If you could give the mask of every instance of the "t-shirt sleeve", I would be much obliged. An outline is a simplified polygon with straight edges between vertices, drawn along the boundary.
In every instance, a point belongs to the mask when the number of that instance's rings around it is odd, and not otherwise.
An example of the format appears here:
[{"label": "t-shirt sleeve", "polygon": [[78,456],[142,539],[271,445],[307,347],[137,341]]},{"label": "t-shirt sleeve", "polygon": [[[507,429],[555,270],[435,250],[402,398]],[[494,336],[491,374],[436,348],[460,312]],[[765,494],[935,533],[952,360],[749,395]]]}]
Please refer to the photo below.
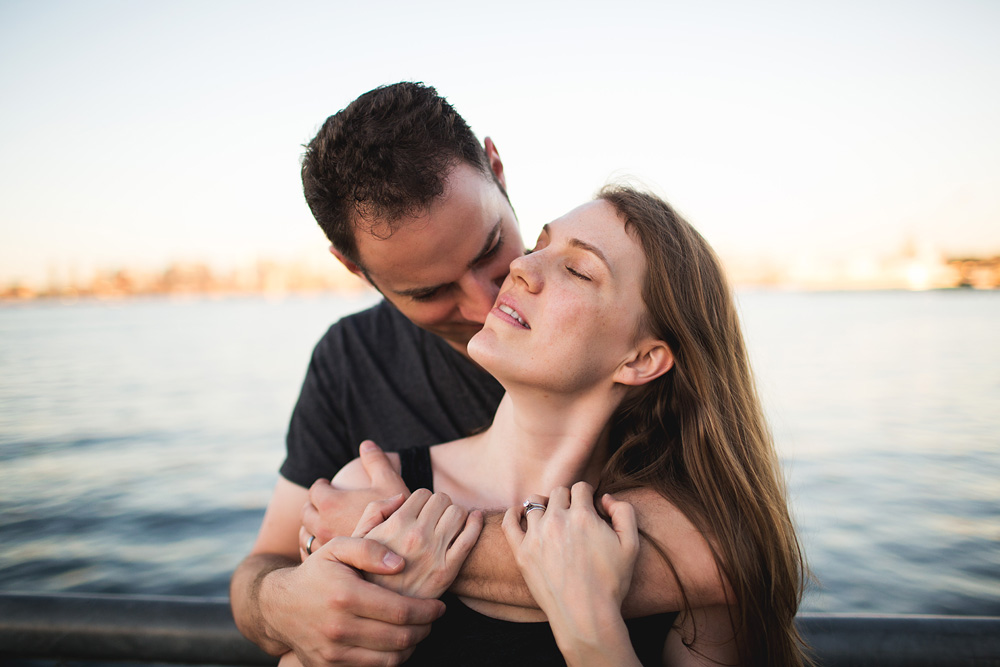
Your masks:
[{"label": "t-shirt sleeve", "polygon": [[280,474],[289,481],[307,488],[318,478],[331,478],[356,455],[348,439],[343,411],[346,387],[343,365],[344,357],[337,326],[333,326],[319,342],[313,352],[297,403],[293,411],[286,439],[287,451],[286,458],[280,469]]}]

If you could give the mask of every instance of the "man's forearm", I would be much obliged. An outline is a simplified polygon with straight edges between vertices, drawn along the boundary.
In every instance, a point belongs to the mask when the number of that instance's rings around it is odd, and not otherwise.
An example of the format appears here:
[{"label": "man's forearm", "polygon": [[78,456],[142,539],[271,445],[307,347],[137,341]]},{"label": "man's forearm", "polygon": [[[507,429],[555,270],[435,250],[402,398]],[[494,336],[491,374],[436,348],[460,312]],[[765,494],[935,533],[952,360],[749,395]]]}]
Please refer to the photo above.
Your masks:
[{"label": "man's forearm", "polygon": [[252,554],[243,560],[233,574],[230,587],[230,596],[232,611],[237,627],[244,635],[271,655],[280,655],[290,650],[288,646],[269,635],[265,615],[262,610],[261,591],[266,577],[277,570],[296,566],[298,562],[287,557],[275,554]]},{"label": "man's forearm", "polygon": [[[683,597],[676,579],[654,546],[647,539],[640,539],[640,550],[634,567],[631,585],[622,605],[622,615],[626,618],[636,618],[661,613],[678,612],[683,609]],[[689,596],[696,592],[687,590]]]},{"label": "man's forearm", "polygon": [[[666,548],[686,586],[686,593],[692,606],[699,607],[726,603],[725,588],[720,583],[714,562],[703,538],[686,521],[678,521],[678,511],[654,493],[645,493],[640,497],[623,498],[633,502],[640,525]],[[529,608],[538,608],[521,575],[501,528],[502,512],[488,510],[480,537],[450,590],[455,594],[476,599]],[[683,609],[683,597],[677,579],[656,548],[647,540],[643,539],[633,575],[632,585],[623,603],[623,615],[628,618],[679,611]]]},{"label": "man's forearm", "polygon": [[[470,598],[528,608],[539,608],[523,579],[501,528],[503,513],[495,510],[486,513],[484,526],[477,543],[450,589],[452,593]],[[642,540],[631,587],[623,604],[623,613],[628,617],[638,617],[659,613],[679,611],[683,605],[678,586],[672,580],[660,555],[647,541]]]},{"label": "man's forearm", "polygon": [[484,526],[478,541],[462,567],[458,577],[449,589],[452,593],[471,598],[530,608],[538,608],[521,575],[501,528],[503,512],[491,510],[484,512]]},{"label": "man's forearm", "polygon": [[665,551],[669,565],[655,545],[646,539],[640,539],[640,552],[634,568],[631,587],[623,603],[623,616],[631,618],[683,610],[685,597],[692,608],[698,608],[729,604],[732,594],[724,577],[720,572],[708,539],[675,505],[651,489],[636,489],[618,494],[618,499],[629,502],[634,507],[639,527]]}]

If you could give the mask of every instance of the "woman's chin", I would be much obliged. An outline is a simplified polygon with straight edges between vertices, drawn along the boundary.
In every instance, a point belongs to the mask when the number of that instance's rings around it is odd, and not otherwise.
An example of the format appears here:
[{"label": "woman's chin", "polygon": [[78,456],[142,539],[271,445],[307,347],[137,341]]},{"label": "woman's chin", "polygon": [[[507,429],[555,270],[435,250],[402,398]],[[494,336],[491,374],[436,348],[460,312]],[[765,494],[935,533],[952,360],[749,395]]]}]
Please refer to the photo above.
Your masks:
[{"label": "woman's chin", "polygon": [[495,333],[486,328],[484,328],[470,339],[467,349],[471,359],[500,381],[504,368],[504,355]]},{"label": "woman's chin", "polygon": [[467,346],[467,350],[471,359],[488,370],[487,365],[492,356],[489,351],[495,341],[495,336],[490,332],[484,328],[471,337]]}]

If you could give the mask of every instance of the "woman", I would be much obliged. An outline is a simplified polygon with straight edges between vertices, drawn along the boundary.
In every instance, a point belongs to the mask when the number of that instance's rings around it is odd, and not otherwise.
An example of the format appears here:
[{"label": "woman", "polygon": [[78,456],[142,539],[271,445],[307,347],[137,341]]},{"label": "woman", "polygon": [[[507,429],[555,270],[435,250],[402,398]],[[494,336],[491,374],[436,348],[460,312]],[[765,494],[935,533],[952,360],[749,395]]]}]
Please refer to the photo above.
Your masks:
[{"label": "woman", "polygon": [[[569,662],[620,664],[666,660],[670,664],[802,664],[800,644],[793,621],[802,590],[802,558],[788,513],[776,457],[753,384],[733,299],[716,258],[703,238],[662,200],[626,187],[610,187],[589,203],[546,226],[533,253],[515,260],[484,328],[469,344],[470,356],[497,377],[507,391],[490,429],[463,440],[401,454],[407,485],[434,488],[370,508],[354,533],[383,541],[408,558],[402,578],[381,583],[410,594],[439,596],[450,584],[475,538],[479,523],[453,507],[516,507],[505,516],[504,529],[529,588],[544,612],[478,601],[449,600],[449,610],[414,654],[413,660],[444,663],[494,636],[515,638],[484,650],[490,658],[506,648],[526,648],[519,657],[500,656],[500,663],[541,655],[543,638],[525,631],[548,617],[557,648]],[[608,494],[657,493],[671,502],[701,535],[717,564],[729,607],[685,610],[677,617],[624,621],[619,610],[637,553],[637,530],[631,508]],[[357,460],[343,469],[333,484],[344,487],[368,485],[363,469]],[[594,512],[590,485],[597,488],[611,527]],[[668,545],[658,544],[666,572],[676,576]],[[547,508],[538,494],[552,491]],[[407,551],[404,540],[421,548]]]}]

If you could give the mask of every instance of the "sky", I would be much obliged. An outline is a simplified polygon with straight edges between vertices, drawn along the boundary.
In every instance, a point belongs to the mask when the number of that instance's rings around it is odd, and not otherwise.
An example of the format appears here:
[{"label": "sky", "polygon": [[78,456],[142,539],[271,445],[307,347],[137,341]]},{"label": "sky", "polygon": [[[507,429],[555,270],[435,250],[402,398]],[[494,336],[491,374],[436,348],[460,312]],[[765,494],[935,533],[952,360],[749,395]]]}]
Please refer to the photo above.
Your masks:
[{"label": "sky", "polygon": [[298,173],[302,149],[326,118],[372,87],[401,80],[424,81],[450,100],[480,138],[492,136],[504,161],[508,190],[529,247],[542,225],[587,200],[609,179],[635,179],[668,198],[724,256],[826,257],[895,252],[909,242],[957,255],[1000,255],[1000,3],[993,1],[683,2],[378,2],[168,2],[0,0],[0,286],[88,275],[96,269],[156,267],[177,261],[200,261],[225,269],[260,259],[330,261],[326,243],[303,201]]}]

